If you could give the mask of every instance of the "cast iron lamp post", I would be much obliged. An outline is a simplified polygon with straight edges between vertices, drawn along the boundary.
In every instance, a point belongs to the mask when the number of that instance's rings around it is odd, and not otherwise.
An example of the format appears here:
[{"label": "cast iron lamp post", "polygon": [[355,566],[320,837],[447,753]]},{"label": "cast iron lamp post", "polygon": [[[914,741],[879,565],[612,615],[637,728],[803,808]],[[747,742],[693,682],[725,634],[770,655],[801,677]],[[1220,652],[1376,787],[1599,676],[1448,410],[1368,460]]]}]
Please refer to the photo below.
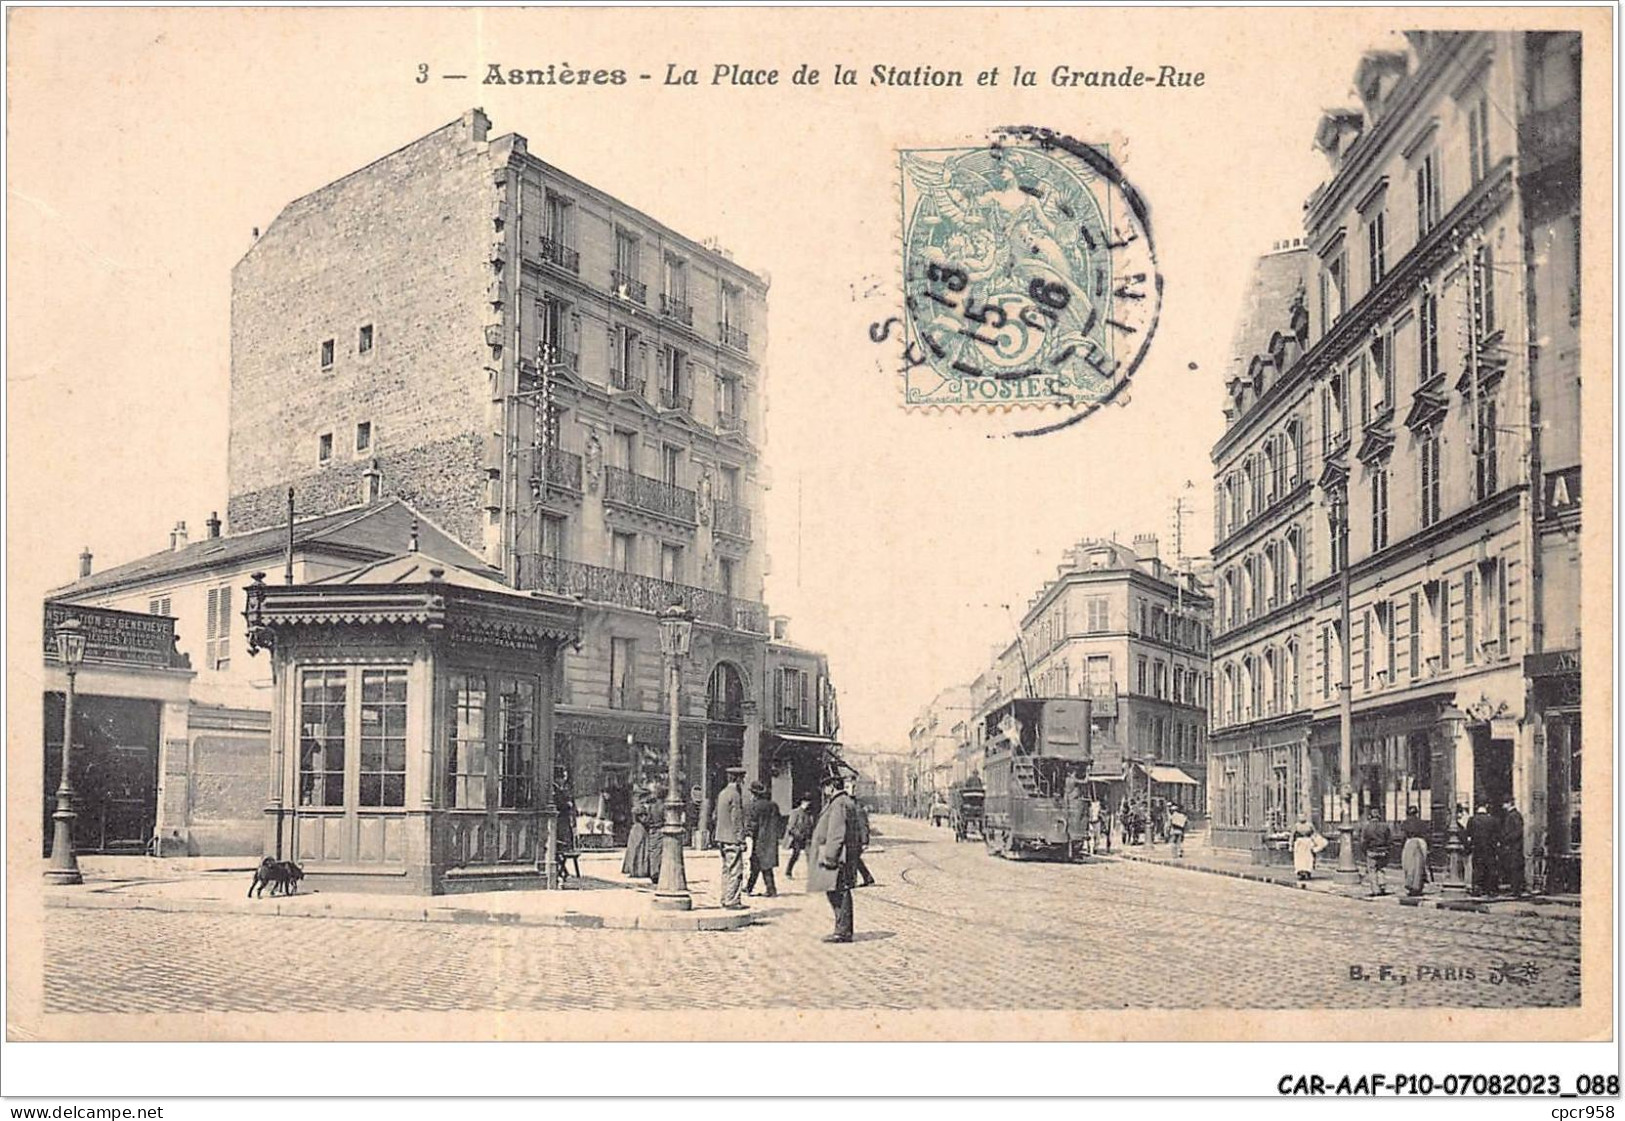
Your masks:
[{"label": "cast iron lamp post", "polygon": [[59,624],[53,635],[59,659],[66,670],[64,733],[61,755],[61,773],[56,795],[52,852],[44,873],[47,884],[68,885],[82,884],[83,880],[73,843],[72,830],[76,815],[72,807],[74,795],[70,778],[71,743],[73,739],[76,675],[84,656],[85,641],[81,622],[76,618],[68,618]]},{"label": "cast iron lamp post", "polygon": [[1331,490],[1332,522],[1339,562],[1340,618],[1341,641],[1340,646],[1339,721],[1340,729],[1340,784],[1341,818],[1338,824],[1339,850],[1333,880],[1346,885],[1359,883],[1360,875],[1354,856],[1352,757],[1351,595],[1348,548],[1348,504],[1345,482]]},{"label": "cast iron lamp post", "polygon": [[692,636],[693,616],[681,603],[674,603],[660,614],[660,646],[667,667],[669,704],[669,759],[661,867],[654,902],[656,909],[687,910],[693,908],[684,865],[683,844],[686,801],[680,791],[680,725],[681,663],[688,655]]}]

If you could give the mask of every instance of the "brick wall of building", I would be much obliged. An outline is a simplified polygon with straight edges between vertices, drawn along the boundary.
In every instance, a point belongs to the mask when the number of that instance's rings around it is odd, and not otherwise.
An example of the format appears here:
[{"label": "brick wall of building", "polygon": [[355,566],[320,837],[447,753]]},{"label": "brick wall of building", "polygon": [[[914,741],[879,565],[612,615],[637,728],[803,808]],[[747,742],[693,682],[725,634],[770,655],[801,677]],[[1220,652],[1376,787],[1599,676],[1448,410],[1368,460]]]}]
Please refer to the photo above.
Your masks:
[{"label": "brick wall of building", "polygon": [[[490,397],[484,324],[489,315],[492,171],[483,116],[473,113],[287,206],[233,270],[229,515],[232,532],[274,524],[284,515],[280,492],[292,479],[301,513],[322,512],[360,500],[360,472],[374,454],[385,463],[387,492],[409,497],[475,548],[482,543],[479,500],[466,501],[481,486],[477,449],[489,424]],[[371,425],[371,449],[357,451],[357,425]],[[319,462],[319,438],[332,433],[331,459]],[[360,329],[372,325],[372,350],[360,353]],[[332,366],[322,368],[322,343],[334,340]]]}]

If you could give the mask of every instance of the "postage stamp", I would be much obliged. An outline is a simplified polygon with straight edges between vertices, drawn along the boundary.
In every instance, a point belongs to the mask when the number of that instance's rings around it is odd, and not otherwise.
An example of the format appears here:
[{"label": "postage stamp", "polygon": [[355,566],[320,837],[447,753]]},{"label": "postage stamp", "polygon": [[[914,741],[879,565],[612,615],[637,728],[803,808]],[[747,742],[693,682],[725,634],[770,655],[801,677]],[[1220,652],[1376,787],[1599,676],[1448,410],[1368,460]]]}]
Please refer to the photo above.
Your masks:
[{"label": "postage stamp", "polygon": [[1086,144],[1042,128],[1014,127],[997,130],[983,146],[900,150],[904,330],[903,396],[905,407],[1060,407],[1068,412],[1054,424],[1071,424],[1118,397],[1128,384],[1155,336],[1163,284],[1157,269],[1147,204],[1124,177],[1105,147]]}]

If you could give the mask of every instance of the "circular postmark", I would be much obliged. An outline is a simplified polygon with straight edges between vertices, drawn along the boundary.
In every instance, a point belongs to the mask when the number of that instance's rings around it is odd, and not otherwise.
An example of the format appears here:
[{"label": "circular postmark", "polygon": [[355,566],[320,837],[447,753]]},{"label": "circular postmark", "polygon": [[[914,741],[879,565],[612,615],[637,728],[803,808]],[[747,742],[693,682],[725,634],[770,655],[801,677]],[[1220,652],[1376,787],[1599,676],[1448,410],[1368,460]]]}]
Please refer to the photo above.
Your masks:
[{"label": "circular postmark", "polygon": [[900,154],[903,183],[904,403],[906,407],[1056,407],[1066,415],[1042,418],[1016,435],[1036,435],[1075,423],[1123,394],[1155,335],[1162,293],[1146,205],[1106,150],[1042,129],[1014,126],[996,131],[991,142],[977,147],[904,150]]}]

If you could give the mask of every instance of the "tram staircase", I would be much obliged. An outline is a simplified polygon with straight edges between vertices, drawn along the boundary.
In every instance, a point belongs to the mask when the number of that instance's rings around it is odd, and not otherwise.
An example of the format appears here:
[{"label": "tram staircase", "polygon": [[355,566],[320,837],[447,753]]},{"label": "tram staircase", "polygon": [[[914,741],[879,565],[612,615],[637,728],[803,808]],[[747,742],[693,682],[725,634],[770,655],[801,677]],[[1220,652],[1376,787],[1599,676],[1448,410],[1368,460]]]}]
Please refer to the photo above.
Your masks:
[{"label": "tram staircase", "polygon": [[1015,755],[1012,759],[1012,776],[1027,796],[1032,797],[1039,796],[1038,782],[1034,762],[1030,756]]}]

